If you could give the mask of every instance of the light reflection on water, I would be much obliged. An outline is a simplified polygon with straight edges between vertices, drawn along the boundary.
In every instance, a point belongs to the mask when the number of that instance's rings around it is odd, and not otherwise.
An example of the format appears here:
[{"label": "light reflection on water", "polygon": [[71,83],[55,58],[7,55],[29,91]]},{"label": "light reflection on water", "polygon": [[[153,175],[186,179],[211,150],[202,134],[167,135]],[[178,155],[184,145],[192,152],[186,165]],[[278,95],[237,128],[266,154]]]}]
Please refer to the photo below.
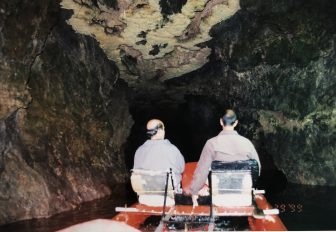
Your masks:
[{"label": "light reflection on water", "polygon": [[[317,187],[289,184],[284,191],[276,193],[268,194],[266,196],[269,202],[280,209],[280,216],[288,230],[336,230],[336,188],[328,187]],[[85,203],[73,211],[65,212],[46,219],[41,219],[27,220],[6,225],[0,227],[0,232],[45,232],[58,230],[78,223],[94,219],[101,218],[110,219],[116,214],[114,210],[116,206],[124,206],[125,203],[131,204],[135,199],[133,194],[128,192],[124,191],[125,186],[121,187],[119,186],[117,191],[112,196],[90,202]]]}]

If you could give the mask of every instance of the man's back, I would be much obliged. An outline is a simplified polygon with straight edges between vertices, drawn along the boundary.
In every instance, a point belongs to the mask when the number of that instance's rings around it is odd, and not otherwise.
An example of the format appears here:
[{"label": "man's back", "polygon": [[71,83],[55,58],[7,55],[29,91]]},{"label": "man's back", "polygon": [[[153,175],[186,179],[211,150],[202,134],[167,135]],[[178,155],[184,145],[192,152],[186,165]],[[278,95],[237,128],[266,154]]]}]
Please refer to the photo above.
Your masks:
[{"label": "man's back", "polygon": [[207,141],[213,146],[214,153],[213,154],[212,160],[216,160],[228,162],[233,162],[239,160],[243,160],[254,159],[260,164],[259,158],[257,153],[251,141],[244,137],[240,135],[235,131],[226,131],[224,130],[219,133],[219,135]]},{"label": "man's back", "polygon": [[233,110],[226,110],[226,111],[222,118],[220,118],[220,124],[223,130],[219,134],[219,135],[208,140],[203,148],[197,167],[194,173],[192,182],[189,189],[185,190],[188,194],[190,193],[196,195],[206,181],[209,171],[212,162],[216,160],[226,162],[228,163],[238,161],[242,161],[252,159],[258,161],[259,171],[259,175],[261,167],[258,155],[251,141],[244,137],[239,135],[234,129],[238,123],[237,116]]},{"label": "man's back", "polygon": [[181,182],[181,174],[184,170],[185,161],[182,155],[178,149],[166,139],[162,140],[148,140],[142,145],[138,148],[135,154],[134,161],[134,169],[155,170],[160,170],[165,171],[171,168],[175,174],[176,184]]}]

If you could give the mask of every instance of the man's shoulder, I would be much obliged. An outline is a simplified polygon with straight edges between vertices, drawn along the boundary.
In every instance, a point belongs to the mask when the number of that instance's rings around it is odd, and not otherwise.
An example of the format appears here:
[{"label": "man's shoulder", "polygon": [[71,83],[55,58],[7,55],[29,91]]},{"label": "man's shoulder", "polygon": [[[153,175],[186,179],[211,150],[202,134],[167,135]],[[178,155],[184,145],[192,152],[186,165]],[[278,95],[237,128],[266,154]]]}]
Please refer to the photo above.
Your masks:
[{"label": "man's shoulder", "polygon": [[240,139],[250,143],[252,142],[246,137],[239,134],[238,135]]},{"label": "man's shoulder", "polygon": [[219,136],[217,136],[219,135],[215,136],[207,140],[204,146],[209,147],[214,146],[215,143],[216,145]]},{"label": "man's shoulder", "polygon": [[139,153],[140,151],[144,149],[145,145],[146,144],[143,144],[141,145],[137,148],[135,153]]},{"label": "man's shoulder", "polygon": [[173,149],[177,149],[178,151],[178,148],[167,139],[164,140],[164,145]]},{"label": "man's shoulder", "polygon": [[243,136],[238,133],[239,132],[234,131],[234,134],[233,132],[231,133],[222,133],[222,132],[218,135],[208,140],[209,141],[213,142],[223,139],[227,139],[228,137],[233,138],[233,139],[243,141],[241,142],[251,143],[251,142],[248,138]]},{"label": "man's shoulder", "polygon": [[250,147],[254,147],[254,146],[251,140],[246,137],[245,137],[241,135],[239,135],[239,143],[244,146],[252,148]]},{"label": "man's shoulder", "polygon": [[176,148],[177,150],[177,147],[171,143],[168,139],[163,139],[165,140],[148,140],[141,146],[138,148],[148,146],[160,147],[163,148],[163,147],[168,148]]},{"label": "man's shoulder", "polygon": [[152,144],[149,142],[151,140],[147,140],[137,148],[137,151],[144,149]]},{"label": "man's shoulder", "polygon": [[217,140],[218,136],[219,135],[215,136],[211,138],[206,141],[206,144],[212,143]]},{"label": "man's shoulder", "polygon": [[164,143],[167,149],[168,150],[173,151],[173,153],[177,154],[181,154],[180,150],[173,144],[167,139],[163,140],[166,142]]}]

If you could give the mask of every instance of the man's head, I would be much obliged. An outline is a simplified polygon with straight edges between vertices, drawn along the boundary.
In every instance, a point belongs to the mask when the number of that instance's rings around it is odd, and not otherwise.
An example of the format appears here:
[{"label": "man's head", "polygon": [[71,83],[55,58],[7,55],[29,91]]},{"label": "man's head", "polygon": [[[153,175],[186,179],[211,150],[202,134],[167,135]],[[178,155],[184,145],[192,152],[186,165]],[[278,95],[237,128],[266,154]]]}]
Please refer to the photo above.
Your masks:
[{"label": "man's head", "polygon": [[164,139],[165,135],[165,130],[164,125],[162,121],[157,119],[152,119],[148,121],[147,126],[147,136],[152,140],[157,140]]},{"label": "man's head", "polygon": [[226,110],[224,115],[223,116],[220,120],[220,123],[223,128],[224,129],[229,130],[233,130],[236,126],[238,123],[237,117],[234,111],[230,109],[229,109],[227,110]]}]

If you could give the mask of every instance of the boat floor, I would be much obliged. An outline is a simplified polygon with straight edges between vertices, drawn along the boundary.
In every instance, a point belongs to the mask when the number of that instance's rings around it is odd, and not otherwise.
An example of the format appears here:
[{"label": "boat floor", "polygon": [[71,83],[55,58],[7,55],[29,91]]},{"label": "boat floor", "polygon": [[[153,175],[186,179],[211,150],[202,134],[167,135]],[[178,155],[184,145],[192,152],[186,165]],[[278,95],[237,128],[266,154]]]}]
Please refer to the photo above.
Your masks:
[{"label": "boat floor", "polygon": [[[200,205],[202,206],[180,205],[176,205],[171,207],[166,207],[165,214],[184,216],[210,216],[210,206],[206,206]],[[227,207],[213,206],[213,216],[252,216],[255,210],[255,206],[243,206]],[[136,203],[130,207],[117,207],[116,210],[118,212],[122,212],[152,215],[162,215],[163,211],[163,207],[161,206],[159,207],[143,205],[143,204]]]},{"label": "boat floor", "polygon": [[167,207],[166,206],[164,218],[163,215],[163,206],[158,207],[148,206],[137,203],[129,207],[117,207],[116,211],[120,213],[114,217],[113,220],[125,222],[127,224],[139,229],[143,227],[150,218],[154,218],[164,223],[167,228],[158,231],[167,231],[176,229],[181,230],[181,227],[185,227],[186,231],[201,230],[207,230],[211,224],[217,229],[225,231],[226,230],[273,230],[282,231],[287,229],[282,223],[277,214],[268,203],[263,195],[257,194],[254,199],[255,200],[254,205],[250,206],[221,207],[217,206],[213,206],[212,217],[210,217],[210,211],[211,207],[208,205],[191,206],[193,205],[178,205]]}]

